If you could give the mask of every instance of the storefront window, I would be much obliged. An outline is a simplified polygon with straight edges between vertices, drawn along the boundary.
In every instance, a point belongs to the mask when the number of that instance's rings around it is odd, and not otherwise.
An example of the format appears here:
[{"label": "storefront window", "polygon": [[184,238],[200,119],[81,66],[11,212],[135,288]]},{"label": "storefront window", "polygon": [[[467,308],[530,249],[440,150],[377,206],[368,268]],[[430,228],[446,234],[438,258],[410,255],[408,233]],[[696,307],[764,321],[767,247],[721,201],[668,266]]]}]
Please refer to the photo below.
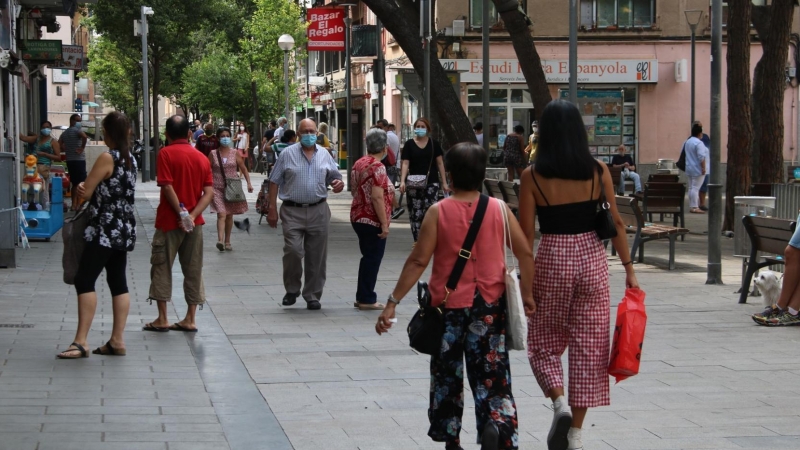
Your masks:
[{"label": "storefront window", "polygon": [[530,93],[527,89],[511,89],[511,103],[532,103],[532,99]]},{"label": "storefront window", "polygon": [[508,89],[490,89],[490,103],[506,103],[508,99]]},{"label": "storefront window", "polygon": [[483,90],[481,89],[468,89],[468,103],[481,103],[482,101],[482,96]]}]

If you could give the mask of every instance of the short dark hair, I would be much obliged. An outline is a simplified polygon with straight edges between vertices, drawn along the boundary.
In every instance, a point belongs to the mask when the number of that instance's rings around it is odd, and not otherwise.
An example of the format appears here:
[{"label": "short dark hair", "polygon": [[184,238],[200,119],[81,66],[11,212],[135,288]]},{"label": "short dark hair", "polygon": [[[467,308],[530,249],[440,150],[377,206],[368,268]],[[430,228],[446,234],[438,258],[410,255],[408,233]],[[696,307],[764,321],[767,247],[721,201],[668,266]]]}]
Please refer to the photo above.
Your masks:
[{"label": "short dark hair", "polygon": [[564,100],[554,100],[549,103],[543,111],[539,124],[539,140],[534,159],[534,171],[546,178],[555,178],[575,180],[588,180],[593,178],[598,163],[591,155],[589,150],[587,133],[580,112],[576,106]]},{"label": "short dark hair", "polygon": [[174,115],[167,119],[165,131],[168,138],[172,141],[180,139],[186,139],[189,129],[189,123],[186,117],[181,115]]},{"label": "short dark hair", "polygon": [[450,174],[452,186],[457,189],[467,191],[480,191],[486,174],[486,166],[488,158],[486,151],[480,146],[474,143],[468,142],[463,142],[455,145],[448,150],[445,154],[445,170]]},{"label": "short dark hair", "polygon": [[52,129],[52,123],[48,120],[44,120],[43,122],[42,120],[40,127],[44,127],[45,124],[49,124]]},{"label": "short dark hair", "polygon": [[519,134],[523,134],[525,130],[524,131],[524,127],[520,125],[516,125],[514,128],[514,132]]},{"label": "short dark hair", "polygon": [[222,133],[223,132],[228,132],[230,137],[232,134],[230,128],[222,126],[223,127],[219,127],[216,132],[216,137],[219,139]]},{"label": "short dark hair", "polygon": [[70,116],[70,120],[71,122],[74,121],[76,122],[81,120],[81,115],[77,114],[73,114]]},{"label": "short dark hair", "polygon": [[483,125],[482,122],[478,121],[480,122],[476,122],[473,127],[473,130],[480,131],[484,130],[483,129]]},{"label": "short dark hair", "polygon": [[296,137],[296,132],[293,130],[285,130],[282,137],[280,139],[282,143],[287,143],[292,140]]},{"label": "short dark hair", "polygon": [[274,127],[278,126],[277,125],[277,121],[273,119],[274,120],[270,120],[269,124]]},{"label": "short dark hair", "polygon": [[702,125],[695,123],[692,127],[691,134],[692,132],[692,136],[696,136],[695,137],[703,133],[703,129]]},{"label": "short dark hair", "polygon": [[382,127],[388,127],[389,123],[386,119],[378,119],[376,123]]}]

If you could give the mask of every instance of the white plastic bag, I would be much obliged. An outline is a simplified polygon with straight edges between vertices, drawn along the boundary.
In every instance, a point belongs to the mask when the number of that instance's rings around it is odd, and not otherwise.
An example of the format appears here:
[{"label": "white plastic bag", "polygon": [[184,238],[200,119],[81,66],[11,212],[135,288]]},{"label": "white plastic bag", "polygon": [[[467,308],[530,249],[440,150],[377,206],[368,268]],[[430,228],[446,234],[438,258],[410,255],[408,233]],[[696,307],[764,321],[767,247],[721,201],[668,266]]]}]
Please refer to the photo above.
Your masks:
[{"label": "white plastic bag", "polygon": [[[506,301],[506,348],[509,350],[527,350],[527,339],[528,327],[517,274],[517,268],[513,254],[513,247],[511,243],[510,228],[509,220],[507,216],[508,212],[505,203],[497,199],[503,213],[504,227],[504,240],[506,244],[504,247],[506,268],[505,269]],[[511,253],[510,262],[509,261],[509,253]]]}]

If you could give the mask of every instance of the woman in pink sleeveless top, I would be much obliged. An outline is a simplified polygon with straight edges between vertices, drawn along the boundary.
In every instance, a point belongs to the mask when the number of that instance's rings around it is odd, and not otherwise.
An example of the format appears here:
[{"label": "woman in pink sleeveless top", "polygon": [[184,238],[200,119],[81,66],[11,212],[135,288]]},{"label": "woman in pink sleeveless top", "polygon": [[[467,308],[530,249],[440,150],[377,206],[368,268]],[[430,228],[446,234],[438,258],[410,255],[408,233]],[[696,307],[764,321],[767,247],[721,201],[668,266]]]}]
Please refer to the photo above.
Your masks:
[{"label": "woman in pink sleeveless top", "polygon": [[510,239],[520,267],[520,285],[528,288],[521,291],[527,314],[532,315],[535,310],[532,291],[533,269],[532,251],[516,219],[505,204],[490,200],[469,258],[455,290],[447,296],[445,287],[476,211],[488,157],[482,147],[472,143],[460,143],[445,153],[445,167],[451,178],[453,195],[429,208],[423,220],[417,244],[406,262],[397,284],[376,324],[376,331],[380,334],[391,328],[396,306],[415,284],[433,257],[433,270],[429,283],[432,305],[443,307],[445,328],[440,353],[431,357],[431,379],[428,435],[436,442],[445,442],[448,450],[460,449],[461,418],[463,413],[463,372],[468,376],[475,403],[478,441],[484,449],[518,449],[516,407],[511,388],[510,366],[505,341],[506,315],[503,208],[509,216],[511,234]]}]

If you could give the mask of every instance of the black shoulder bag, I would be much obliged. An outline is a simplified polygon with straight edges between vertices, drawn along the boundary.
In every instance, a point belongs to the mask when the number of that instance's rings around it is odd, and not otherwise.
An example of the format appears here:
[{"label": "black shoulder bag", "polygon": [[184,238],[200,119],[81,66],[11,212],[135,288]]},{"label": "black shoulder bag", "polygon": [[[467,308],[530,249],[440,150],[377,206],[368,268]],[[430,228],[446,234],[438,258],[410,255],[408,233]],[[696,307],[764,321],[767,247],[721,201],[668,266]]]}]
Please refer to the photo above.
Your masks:
[{"label": "black shoulder bag", "polygon": [[459,256],[450,275],[445,288],[446,296],[440,307],[431,307],[431,298],[428,284],[424,282],[418,282],[418,295],[419,309],[410,320],[407,330],[411,347],[419,352],[430,355],[438,355],[441,348],[441,342],[444,330],[444,308],[451,292],[455,291],[467,262],[471,256],[471,249],[476,239],[489,202],[489,197],[481,194],[476,211],[462,247],[458,252]]},{"label": "black shoulder bag", "polygon": [[600,180],[600,187],[599,208],[595,218],[595,230],[600,240],[606,240],[611,239],[617,236],[617,228],[610,210],[610,205],[604,191],[603,172],[601,167],[598,162],[597,169]]},{"label": "black shoulder bag", "polygon": [[686,155],[685,148],[686,144],[684,143],[681,153],[677,162],[676,165],[680,170],[685,172],[686,168]]}]

